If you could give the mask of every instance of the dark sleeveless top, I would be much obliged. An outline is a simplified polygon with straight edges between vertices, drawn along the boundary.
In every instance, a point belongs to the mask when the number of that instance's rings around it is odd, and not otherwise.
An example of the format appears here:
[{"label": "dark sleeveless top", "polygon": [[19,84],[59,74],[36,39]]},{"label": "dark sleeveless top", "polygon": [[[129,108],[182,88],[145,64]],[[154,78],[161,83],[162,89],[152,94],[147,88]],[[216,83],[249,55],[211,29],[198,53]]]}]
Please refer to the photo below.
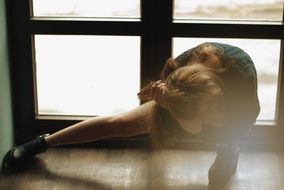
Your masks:
[{"label": "dark sleeveless top", "polygon": [[[203,125],[203,129],[201,133],[197,135],[193,135],[183,129],[178,123],[170,114],[168,111],[161,108],[160,113],[164,121],[163,127],[165,127],[166,135],[170,136],[174,138],[182,139],[186,138],[204,140],[208,142],[221,143],[226,143],[239,141],[247,132],[249,127],[254,123],[260,111],[259,101],[257,94],[257,73],[254,64],[249,55],[240,48],[227,44],[207,42],[209,44],[218,48],[222,48],[224,52],[224,55],[235,61],[229,67],[221,76],[224,81],[224,86],[225,108],[228,115],[226,119],[226,126],[223,128],[219,128]],[[174,61],[183,66],[190,64],[188,61],[188,56],[193,49],[189,49],[177,57]]]}]

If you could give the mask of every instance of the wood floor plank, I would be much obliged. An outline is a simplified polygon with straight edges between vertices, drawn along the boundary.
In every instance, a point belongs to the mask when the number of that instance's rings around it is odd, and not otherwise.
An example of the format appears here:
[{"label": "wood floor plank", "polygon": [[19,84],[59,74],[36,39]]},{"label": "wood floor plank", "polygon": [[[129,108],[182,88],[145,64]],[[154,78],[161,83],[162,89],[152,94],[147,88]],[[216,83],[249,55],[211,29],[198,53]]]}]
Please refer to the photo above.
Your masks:
[{"label": "wood floor plank", "polygon": [[[50,148],[48,152],[39,155],[27,169],[16,174],[8,175],[1,175],[0,190],[35,190],[39,189],[44,190],[92,190],[96,189],[103,190],[114,190],[118,189],[129,190],[201,190],[207,190],[207,182],[208,184],[207,172],[215,157],[215,152],[210,151],[188,150],[172,150],[152,151],[145,149],[109,149],[75,148]],[[226,186],[224,190],[284,190],[284,152],[255,152],[241,151],[237,173],[232,178]]]}]

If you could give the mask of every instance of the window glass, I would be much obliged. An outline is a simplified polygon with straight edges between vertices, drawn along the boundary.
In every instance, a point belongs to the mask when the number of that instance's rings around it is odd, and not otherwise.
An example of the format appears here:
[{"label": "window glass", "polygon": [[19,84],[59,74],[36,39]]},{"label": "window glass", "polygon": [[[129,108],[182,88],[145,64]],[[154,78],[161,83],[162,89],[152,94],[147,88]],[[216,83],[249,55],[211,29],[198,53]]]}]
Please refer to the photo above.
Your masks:
[{"label": "window glass", "polygon": [[137,19],[140,18],[140,0],[33,0],[33,15],[36,17],[80,17],[103,18],[133,18]]},{"label": "window glass", "polygon": [[35,49],[35,63],[37,106],[38,114],[43,115],[106,115],[115,114],[127,111],[139,105],[137,94],[140,88],[140,37],[132,36],[101,36],[65,35],[34,35]]},{"label": "window glass", "polygon": [[277,94],[278,80],[278,76],[280,53],[280,40],[273,40],[251,39],[220,39],[190,38],[173,38],[173,56],[176,57],[177,56],[186,50],[196,46],[204,42],[217,42],[230,44],[239,47],[248,53],[254,62],[258,75],[258,94],[261,106],[261,111],[259,115],[258,120],[267,121],[275,121],[277,105]]},{"label": "window glass", "polygon": [[213,20],[246,21],[282,21],[283,4],[283,0],[213,0],[200,0],[196,1],[186,0],[175,0],[174,7],[174,19],[179,20],[203,20]]}]

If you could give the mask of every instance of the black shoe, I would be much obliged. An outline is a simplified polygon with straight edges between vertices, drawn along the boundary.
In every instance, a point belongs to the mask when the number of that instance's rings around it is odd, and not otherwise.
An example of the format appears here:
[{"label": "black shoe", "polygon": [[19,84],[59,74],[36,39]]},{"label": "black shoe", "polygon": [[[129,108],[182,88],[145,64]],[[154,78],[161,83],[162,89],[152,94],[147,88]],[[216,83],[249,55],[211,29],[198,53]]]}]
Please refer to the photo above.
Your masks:
[{"label": "black shoe", "polygon": [[217,152],[217,156],[214,162],[211,166],[208,173],[209,183],[209,189],[218,189],[218,190],[222,189],[236,171],[237,169],[238,158],[239,152],[239,147],[235,145],[231,145],[227,146],[219,147]]},{"label": "black shoe", "polygon": [[44,137],[47,135],[41,135],[35,139],[22,145],[13,147],[13,148],[8,151],[5,155],[2,162],[2,172],[5,173],[12,173],[24,168],[26,165],[35,155],[46,151],[48,146],[47,145]]}]

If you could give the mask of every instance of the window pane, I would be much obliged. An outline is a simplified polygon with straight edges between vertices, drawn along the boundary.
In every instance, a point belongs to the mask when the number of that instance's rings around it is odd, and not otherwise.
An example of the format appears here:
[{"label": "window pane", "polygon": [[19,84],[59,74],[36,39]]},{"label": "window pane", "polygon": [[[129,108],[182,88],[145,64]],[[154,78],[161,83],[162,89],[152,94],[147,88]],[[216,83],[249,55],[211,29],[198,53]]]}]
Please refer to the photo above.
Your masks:
[{"label": "window pane", "polygon": [[239,47],[248,53],[254,62],[257,70],[258,76],[258,94],[261,106],[261,111],[258,120],[262,120],[275,121],[276,110],[277,106],[277,97],[278,75],[279,66],[280,50],[280,40],[270,40],[248,39],[215,39],[193,38],[173,38],[173,56],[175,57],[190,48],[200,44],[204,42],[213,41],[230,44]]},{"label": "window pane", "polygon": [[283,4],[283,0],[213,0],[201,0],[197,1],[183,0],[175,0],[174,11],[174,19],[198,19],[213,20],[246,21],[282,21]]},{"label": "window pane", "polygon": [[140,0],[33,0],[33,13],[35,17],[84,17],[105,18],[140,18]]},{"label": "window pane", "polygon": [[115,114],[129,110],[139,105],[137,94],[140,88],[140,37],[105,36],[59,35],[35,35],[36,80],[37,88],[38,113],[42,115],[46,114],[57,115],[106,115]]}]

